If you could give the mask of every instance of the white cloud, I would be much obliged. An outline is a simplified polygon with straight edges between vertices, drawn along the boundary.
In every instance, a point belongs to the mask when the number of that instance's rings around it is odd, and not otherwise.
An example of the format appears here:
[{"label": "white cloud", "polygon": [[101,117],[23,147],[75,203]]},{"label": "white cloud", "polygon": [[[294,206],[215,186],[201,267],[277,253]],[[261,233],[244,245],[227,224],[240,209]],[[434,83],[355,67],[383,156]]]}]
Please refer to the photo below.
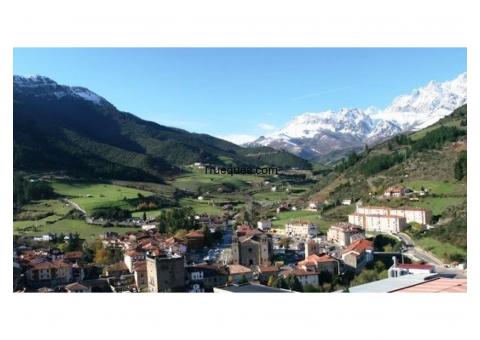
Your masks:
[{"label": "white cloud", "polygon": [[267,131],[274,130],[277,128],[275,126],[267,123],[260,123],[256,126],[259,128],[263,130],[269,130]]},{"label": "white cloud", "polygon": [[252,135],[242,134],[227,134],[229,135],[225,135],[215,136],[217,137],[231,142],[235,144],[239,145],[256,140],[258,137]]}]

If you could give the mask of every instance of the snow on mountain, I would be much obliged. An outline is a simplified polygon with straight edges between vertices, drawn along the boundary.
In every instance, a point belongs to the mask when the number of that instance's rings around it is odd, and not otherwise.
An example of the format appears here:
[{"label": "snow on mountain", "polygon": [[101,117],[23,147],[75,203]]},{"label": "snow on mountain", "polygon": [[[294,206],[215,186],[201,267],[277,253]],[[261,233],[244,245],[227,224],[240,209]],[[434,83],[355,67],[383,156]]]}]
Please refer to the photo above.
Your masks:
[{"label": "snow on mountain", "polygon": [[463,105],[467,102],[467,74],[463,73],[453,80],[441,83],[432,81],[424,87],[415,90],[410,94],[400,96],[394,99],[391,105],[376,115],[375,118],[397,122],[404,130],[416,130],[424,128],[434,123],[450,113],[455,109]]},{"label": "snow on mountain", "polygon": [[107,101],[93,92],[83,87],[73,87],[62,85],[60,85],[48,77],[38,75],[30,76],[22,76],[14,75],[13,79],[14,91],[22,92],[24,91],[33,92],[35,96],[54,96],[57,98],[61,98],[66,96],[70,96],[88,101],[98,105],[106,104]]},{"label": "snow on mountain", "polygon": [[434,123],[465,103],[467,99],[467,74],[463,73],[453,80],[444,82],[431,82],[424,87],[414,90],[411,94],[399,96],[393,100],[392,104],[383,110],[373,107],[365,109],[342,109],[338,111],[327,111],[316,113],[305,113],[296,117],[280,130],[259,138],[255,141],[247,144],[252,146],[256,145],[269,146],[279,149],[285,149],[303,157],[312,159],[326,157],[333,152],[338,157],[342,155],[342,150],[346,152],[363,147],[364,144],[373,143],[405,131],[422,129]]}]

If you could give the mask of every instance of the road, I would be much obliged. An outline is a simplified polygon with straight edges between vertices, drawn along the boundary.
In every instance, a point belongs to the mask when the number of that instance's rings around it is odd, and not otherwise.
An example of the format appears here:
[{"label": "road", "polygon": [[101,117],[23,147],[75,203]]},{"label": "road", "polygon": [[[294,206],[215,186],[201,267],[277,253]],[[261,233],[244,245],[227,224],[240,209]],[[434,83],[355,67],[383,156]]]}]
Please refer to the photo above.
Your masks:
[{"label": "road", "polygon": [[408,248],[404,253],[405,255],[413,258],[436,266],[445,267],[446,265],[439,259],[435,256],[429,252],[422,249],[416,246],[414,242],[410,236],[404,233],[400,233],[396,235],[401,239],[403,244]]},{"label": "road", "polygon": [[70,205],[75,209],[81,212],[86,215],[86,211],[83,209],[76,203],[68,199],[65,198],[62,200],[66,203]]}]

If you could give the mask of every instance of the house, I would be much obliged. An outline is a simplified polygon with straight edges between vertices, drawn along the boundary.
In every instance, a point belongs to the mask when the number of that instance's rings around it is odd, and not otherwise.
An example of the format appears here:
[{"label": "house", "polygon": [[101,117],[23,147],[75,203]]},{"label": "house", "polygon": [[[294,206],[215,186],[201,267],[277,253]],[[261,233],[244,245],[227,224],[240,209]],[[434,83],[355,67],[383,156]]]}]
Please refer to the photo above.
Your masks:
[{"label": "house", "polygon": [[130,272],[133,272],[133,264],[138,261],[144,261],[145,259],[145,252],[143,251],[139,251],[135,249],[130,249],[132,250],[127,250],[124,254],[124,262]]},{"label": "house", "polygon": [[55,286],[68,283],[72,281],[72,265],[61,261],[45,261],[37,263],[32,263],[27,270],[26,273],[27,284],[34,287],[45,286]]},{"label": "house", "polygon": [[78,282],[74,282],[65,286],[65,290],[69,293],[87,293],[91,292],[91,288]]},{"label": "house", "polygon": [[229,281],[235,284],[238,284],[244,282],[242,281],[247,281],[249,282],[253,280],[253,272],[250,268],[237,264],[227,265],[229,276]]},{"label": "house", "polygon": [[293,222],[287,223],[285,226],[285,234],[288,236],[305,239],[310,238],[317,236],[317,226],[307,221],[295,221]]},{"label": "house", "polygon": [[343,199],[341,203],[342,205],[346,205],[348,206],[352,204],[352,200],[350,199],[345,199],[344,200]]},{"label": "house", "polygon": [[280,271],[278,267],[274,266],[259,266],[257,267],[258,281],[262,284],[266,285],[271,277],[277,278]]},{"label": "house", "polygon": [[340,264],[338,260],[327,254],[320,255],[312,254],[305,258],[306,259],[297,263],[297,268],[304,270],[310,271],[314,271],[319,273],[323,272],[327,272],[336,277],[339,273],[339,266]]},{"label": "house", "polygon": [[304,245],[305,247],[305,257],[307,257],[313,254],[319,254],[320,252],[320,243],[319,243],[312,239],[307,240]]},{"label": "house", "polygon": [[148,231],[156,228],[156,225],[154,224],[143,224],[141,228],[143,229],[141,230]]},{"label": "house", "polygon": [[243,236],[247,234],[255,231],[255,228],[252,227],[246,224],[242,225],[238,225],[236,231],[236,235],[239,237]]},{"label": "house", "polygon": [[104,268],[103,273],[105,277],[118,277],[122,275],[129,274],[130,272],[129,268],[127,266],[124,262],[118,262]]},{"label": "house", "polygon": [[197,249],[202,248],[205,244],[205,236],[203,232],[198,230],[196,231],[191,231],[185,235],[186,244],[188,249]]},{"label": "house", "polygon": [[406,192],[406,190],[405,188],[401,186],[395,185],[396,186],[391,186],[385,189],[383,196],[386,197],[394,197],[396,198],[405,196]]},{"label": "house", "polygon": [[232,253],[232,263],[247,266],[256,266],[254,265],[266,266],[270,265],[270,260],[273,250],[272,239],[270,235],[260,232],[262,231],[254,230],[243,236],[237,237],[237,235],[233,235],[231,247]]},{"label": "house", "polygon": [[259,230],[266,231],[270,231],[272,227],[272,224],[270,220],[261,220],[257,222],[257,227]]},{"label": "house", "polygon": [[359,240],[352,243],[343,251],[342,255],[342,259],[347,268],[357,273],[361,271],[369,262],[373,261],[373,242],[365,239]]},{"label": "house", "polygon": [[280,276],[286,279],[289,275],[292,275],[296,277],[302,286],[303,287],[305,287],[305,285],[311,285],[317,287],[319,286],[319,276],[320,272],[313,270],[307,270],[300,268],[296,268],[294,269],[289,269],[285,270],[280,273]]},{"label": "house", "polygon": [[405,275],[416,274],[429,274],[434,273],[434,266],[427,264],[407,264],[401,263],[399,264],[396,257],[393,257],[393,264],[388,270],[388,277],[396,277]]},{"label": "house", "polygon": [[162,254],[156,255],[148,253],[146,256],[147,271],[148,287],[148,292],[183,292],[185,289],[185,261],[183,256],[171,256]]},{"label": "house", "polygon": [[64,262],[69,263],[76,263],[80,262],[83,258],[84,256],[83,252],[79,251],[73,251],[71,252],[66,252],[63,257]]},{"label": "house", "polygon": [[313,211],[317,211],[318,207],[316,203],[312,202],[311,201],[308,205],[308,207],[304,210]]},{"label": "house", "polygon": [[361,227],[367,231],[379,232],[396,233],[400,232],[407,226],[407,222],[405,217],[400,216],[396,215],[370,214],[364,214],[356,212],[355,213],[348,215],[348,222],[352,224],[357,225]]},{"label": "house", "polygon": [[186,287],[188,292],[212,292],[215,287],[225,286],[228,282],[229,274],[227,266],[220,264],[213,264],[201,263],[203,264],[192,265],[185,268],[186,276],[187,274]]},{"label": "house", "polygon": [[133,264],[133,272],[136,286],[138,291],[144,291],[146,290],[148,286],[146,261],[144,260],[142,261],[138,261]]},{"label": "house", "polygon": [[327,233],[327,241],[334,243],[339,246],[344,247],[349,245],[353,242],[365,238],[365,234],[364,234],[363,230],[356,225],[346,222],[340,222],[335,224],[330,227]]}]

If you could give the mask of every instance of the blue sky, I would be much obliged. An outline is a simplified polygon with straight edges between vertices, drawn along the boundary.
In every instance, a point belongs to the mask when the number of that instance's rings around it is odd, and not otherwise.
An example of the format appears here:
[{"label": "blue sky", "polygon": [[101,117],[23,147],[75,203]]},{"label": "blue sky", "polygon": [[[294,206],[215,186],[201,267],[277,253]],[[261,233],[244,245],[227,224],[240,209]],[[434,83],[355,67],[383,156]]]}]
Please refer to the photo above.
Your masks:
[{"label": "blue sky", "polygon": [[206,133],[237,141],[268,134],[273,129],[282,127],[295,116],[305,112],[317,112],[330,109],[335,110],[345,107],[365,108],[370,106],[385,107],[398,95],[408,93],[432,80],[439,81],[449,80],[466,71],[466,49],[433,48],[423,49],[331,49],[327,48],[279,49],[176,49],[159,48],[155,49],[39,48],[16,48],[14,52],[14,74],[23,75],[39,74],[50,77],[61,84],[83,86],[104,97],[121,110],[133,113],[145,119],[195,132]]}]

